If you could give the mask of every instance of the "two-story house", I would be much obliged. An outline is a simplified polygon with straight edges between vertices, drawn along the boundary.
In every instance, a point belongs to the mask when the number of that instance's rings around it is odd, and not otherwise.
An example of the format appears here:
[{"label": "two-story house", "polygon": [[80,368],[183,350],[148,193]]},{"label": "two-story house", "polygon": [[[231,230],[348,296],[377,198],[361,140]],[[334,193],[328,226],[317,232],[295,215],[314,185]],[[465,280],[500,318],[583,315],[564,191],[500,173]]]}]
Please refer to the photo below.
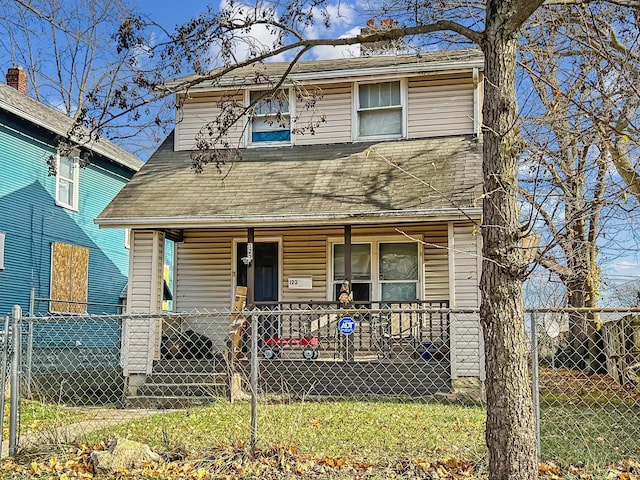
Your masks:
[{"label": "two-story house", "polygon": [[[214,82],[203,81],[177,94],[178,115],[174,131],[97,219],[101,227],[132,228],[128,311],[158,313],[161,300],[163,246],[167,237],[175,241],[174,308],[176,312],[229,312],[237,286],[249,286],[248,303],[279,310],[279,315],[264,315],[260,333],[265,358],[276,356],[271,348],[301,335],[317,337],[320,347],[315,363],[345,359],[334,350],[335,318],[309,315],[307,326],[295,325],[301,315],[285,315],[282,309],[313,308],[338,301],[344,279],[351,280],[353,301],[371,314],[358,315],[349,362],[388,362],[386,383],[402,374],[388,370],[389,363],[402,348],[388,344],[411,340],[446,343],[446,382],[441,391],[482,387],[481,333],[477,316],[469,313],[441,314],[435,327],[424,309],[445,307],[474,309],[479,306],[480,234],[482,184],[480,139],[483,57],[478,50],[468,49],[408,55],[362,57],[296,63],[276,92],[269,90],[291,66],[287,63],[272,63],[238,69]],[[143,317],[126,321],[123,367],[131,386],[153,372],[161,353],[161,337],[172,326]],[[228,104],[248,107],[248,113],[230,126],[220,148],[234,158],[219,168],[207,164],[201,174],[192,168],[198,139],[216,137],[216,126],[229,120]],[[206,335],[220,353],[227,348],[229,315],[186,316],[179,328]],[[392,306],[419,312],[406,318],[401,311],[386,317],[384,328],[378,328],[381,317],[376,308]],[[326,379],[308,385],[313,392],[333,394]],[[313,92],[313,103],[301,92]],[[428,363],[422,353],[415,362]],[[337,384],[345,388],[345,374]]]},{"label": "two-story house", "polygon": [[[28,77],[21,68],[10,68],[7,75],[7,84],[0,83],[0,218],[0,315],[10,314],[13,305],[20,305],[25,313],[32,308],[38,313],[118,313],[121,292],[127,281],[129,262],[128,240],[124,229],[100,230],[93,220],[142,166],[140,160],[108,140],[78,144],[68,155],[61,154],[58,146],[61,138],[65,138],[72,124],[72,119],[26,95]],[[49,175],[48,162],[55,165],[55,175]],[[83,341],[70,334],[69,343]],[[85,331],[86,335],[100,336],[99,332]]]}]

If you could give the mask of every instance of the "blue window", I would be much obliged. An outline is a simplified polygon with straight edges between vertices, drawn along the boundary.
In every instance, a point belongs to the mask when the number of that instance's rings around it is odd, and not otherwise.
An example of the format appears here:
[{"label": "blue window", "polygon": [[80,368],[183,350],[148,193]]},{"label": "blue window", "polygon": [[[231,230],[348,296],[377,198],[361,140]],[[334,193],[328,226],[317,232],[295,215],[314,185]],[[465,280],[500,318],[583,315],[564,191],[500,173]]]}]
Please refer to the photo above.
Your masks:
[{"label": "blue window", "polygon": [[251,124],[251,143],[289,143],[291,140],[291,127],[288,95],[287,91],[268,92],[264,91],[255,91],[250,93],[250,101],[254,106]]}]

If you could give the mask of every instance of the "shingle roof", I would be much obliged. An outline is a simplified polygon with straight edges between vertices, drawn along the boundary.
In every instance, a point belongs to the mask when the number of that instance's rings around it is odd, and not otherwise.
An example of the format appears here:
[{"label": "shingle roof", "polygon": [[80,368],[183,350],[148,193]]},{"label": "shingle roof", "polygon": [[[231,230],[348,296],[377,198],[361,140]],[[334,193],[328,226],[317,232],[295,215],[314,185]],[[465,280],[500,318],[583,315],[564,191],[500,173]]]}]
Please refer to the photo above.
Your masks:
[{"label": "shingle roof", "polygon": [[[299,80],[303,77],[309,76],[316,80],[337,75],[344,79],[346,70],[360,71],[378,74],[380,69],[392,72],[395,69],[408,69],[417,72],[433,70],[443,72],[449,69],[468,67],[472,65],[482,67],[484,58],[481,50],[474,48],[466,49],[442,50],[417,54],[393,55],[382,55],[367,57],[353,57],[337,59],[305,61],[295,63],[287,77],[291,80]],[[219,85],[241,85],[255,82],[257,74],[273,79],[277,79],[284,74],[292,65],[288,62],[268,62],[235,69],[222,78]],[[189,83],[201,77],[194,74],[177,79],[169,84]],[[211,85],[211,81],[204,81],[201,86]],[[214,74],[221,70],[214,70]]]},{"label": "shingle roof", "polygon": [[[0,109],[7,111],[19,117],[44,128],[58,135],[67,136],[69,130],[72,125],[72,119],[61,112],[47,106],[38,101],[19,92],[13,87],[0,83]],[[97,142],[88,142],[84,146],[106,157],[112,161],[133,171],[138,171],[144,162],[107,139],[101,139]]]},{"label": "shingle roof", "polygon": [[195,174],[189,151],[173,152],[173,133],[99,216],[97,222],[101,224],[162,227],[239,225],[253,222],[257,225],[280,225],[310,222],[336,224],[342,219],[421,218],[438,215],[463,215],[463,211],[475,211],[482,192],[481,175],[481,146],[476,141],[463,137],[385,142],[263,148],[241,150],[242,158],[224,167],[220,174],[213,165],[206,166],[203,174]]}]

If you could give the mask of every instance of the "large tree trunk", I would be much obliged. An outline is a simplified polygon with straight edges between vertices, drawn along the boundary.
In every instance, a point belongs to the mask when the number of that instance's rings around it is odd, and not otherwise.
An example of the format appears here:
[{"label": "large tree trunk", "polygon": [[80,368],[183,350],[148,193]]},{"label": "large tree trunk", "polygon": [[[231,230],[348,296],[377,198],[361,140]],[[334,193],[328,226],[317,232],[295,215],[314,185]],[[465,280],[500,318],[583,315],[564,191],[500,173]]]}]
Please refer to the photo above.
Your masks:
[{"label": "large tree trunk", "polygon": [[[483,110],[484,130],[484,154],[483,165],[485,198],[483,204],[483,271],[480,284],[482,297],[481,316],[485,345],[487,384],[487,409],[486,438],[489,454],[489,475],[492,480],[515,479],[533,479],[537,477],[535,423],[533,414],[523,304],[522,279],[524,268],[522,251],[519,246],[521,236],[517,178],[519,154],[518,136],[514,129],[517,112],[515,82],[517,36],[502,37],[500,25],[487,25],[486,40],[483,45],[485,57],[485,100]],[[509,12],[488,13],[488,18],[504,18]],[[490,8],[498,10],[506,7],[500,2],[490,2]]]}]

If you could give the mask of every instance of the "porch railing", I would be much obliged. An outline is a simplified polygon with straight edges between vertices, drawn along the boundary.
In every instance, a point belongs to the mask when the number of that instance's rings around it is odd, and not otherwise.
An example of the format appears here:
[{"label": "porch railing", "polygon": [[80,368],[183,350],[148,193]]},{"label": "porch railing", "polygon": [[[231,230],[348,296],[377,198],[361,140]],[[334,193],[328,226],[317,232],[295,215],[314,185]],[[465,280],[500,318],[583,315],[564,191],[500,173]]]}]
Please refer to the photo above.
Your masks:
[{"label": "porch railing", "polygon": [[[448,357],[449,343],[449,301],[426,302],[415,301],[411,302],[356,302],[352,308],[342,310],[337,302],[258,302],[254,305],[261,311],[258,318],[260,347],[268,359],[286,352],[298,352],[306,358],[316,358],[319,354],[341,358],[350,353],[351,358],[374,356],[378,358],[417,357]],[[346,316],[352,318],[356,326],[352,334],[346,335],[339,330],[339,321]]]}]

